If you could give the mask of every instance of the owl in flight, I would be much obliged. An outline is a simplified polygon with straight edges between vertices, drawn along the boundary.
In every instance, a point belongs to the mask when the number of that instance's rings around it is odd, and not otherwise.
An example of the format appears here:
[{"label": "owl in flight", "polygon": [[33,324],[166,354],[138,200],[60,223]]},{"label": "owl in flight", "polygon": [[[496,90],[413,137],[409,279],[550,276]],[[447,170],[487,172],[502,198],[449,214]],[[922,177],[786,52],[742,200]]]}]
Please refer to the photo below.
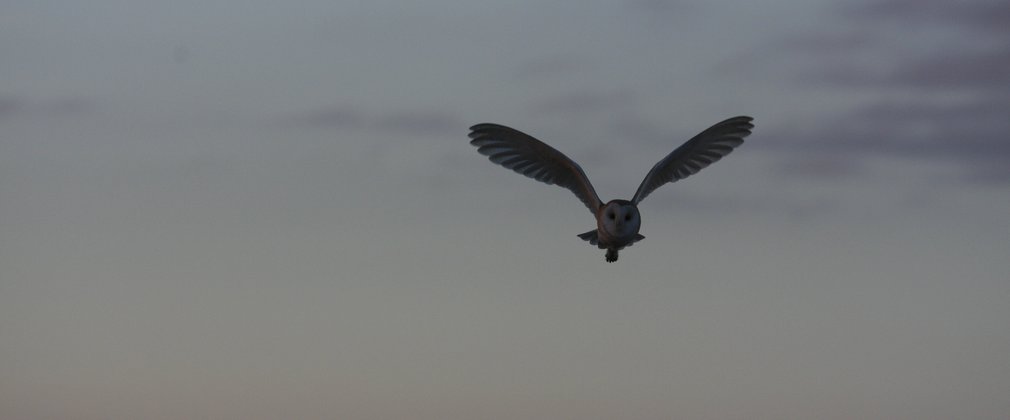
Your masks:
[{"label": "owl in flight", "polygon": [[544,183],[557,185],[570,190],[593,212],[597,222],[597,229],[577,235],[582,239],[607,251],[605,256],[607,263],[618,260],[618,251],[645,238],[639,232],[641,221],[637,205],[656,188],[692,175],[728,154],[749,135],[753,126],[751,117],[737,116],[720,122],[703,131],[676,149],[657,163],[649,172],[630,201],[618,199],[603,203],[580,166],[559,151],[527,134],[505,126],[488,123],[477,124],[470,128],[470,143],[478,148],[478,152],[489,157],[492,162]]}]

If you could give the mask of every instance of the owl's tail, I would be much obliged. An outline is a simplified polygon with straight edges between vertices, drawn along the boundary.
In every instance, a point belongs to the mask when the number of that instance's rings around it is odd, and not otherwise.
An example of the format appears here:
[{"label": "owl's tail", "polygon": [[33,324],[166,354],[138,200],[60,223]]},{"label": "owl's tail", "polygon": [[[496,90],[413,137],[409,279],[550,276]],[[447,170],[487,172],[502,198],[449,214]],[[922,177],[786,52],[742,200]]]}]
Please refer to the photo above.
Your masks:
[{"label": "owl's tail", "polygon": [[[577,235],[582,239],[589,242],[592,245],[599,245],[598,231],[594,229],[594,230]],[[600,246],[601,249],[605,247]]]},{"label": "owl's tail", "polygon": [[[589,242],[591,245],[595,245],[602,249],[606,249],[607,246],[600,244],[598,230],[594,230],[577,235],[582,239]],[[642,234],[635,234],[633,238],[630,241],[623,245],[621,245],[616,249],[621,249],[627,246],[630,246],[635,243],[645,238]]]}]

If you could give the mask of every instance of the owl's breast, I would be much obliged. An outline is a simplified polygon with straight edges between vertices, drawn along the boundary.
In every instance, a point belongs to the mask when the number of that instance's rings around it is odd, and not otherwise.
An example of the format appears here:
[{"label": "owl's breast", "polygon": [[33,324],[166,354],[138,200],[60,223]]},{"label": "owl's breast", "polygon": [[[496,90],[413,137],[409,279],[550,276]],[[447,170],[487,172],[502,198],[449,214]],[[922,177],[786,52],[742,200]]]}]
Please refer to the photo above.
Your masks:
[{"label": "owl's breast", "polygon": [[599,248],[604,249],[615,249],[619,250],[636,242],[644,238],[644,236],[638,234],[637,230],[628,232],[621,234],[614,234],[601,227],[598,231]]}]

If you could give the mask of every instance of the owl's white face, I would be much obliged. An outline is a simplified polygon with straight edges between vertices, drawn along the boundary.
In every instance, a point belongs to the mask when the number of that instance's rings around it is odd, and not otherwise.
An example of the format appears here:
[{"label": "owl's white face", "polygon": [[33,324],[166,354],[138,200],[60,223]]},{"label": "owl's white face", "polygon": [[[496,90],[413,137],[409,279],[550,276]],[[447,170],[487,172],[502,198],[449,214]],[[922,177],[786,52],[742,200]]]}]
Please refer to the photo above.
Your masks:
[{"label": "owl's white face", "polygon": [[601,210],[598,222],[598,228],[605,232],[610,236],[625,238],[633,236],[639,232],[641,221],[639,212],[636,206],[630,202],[625,200],[613,200],[605,205]]}]

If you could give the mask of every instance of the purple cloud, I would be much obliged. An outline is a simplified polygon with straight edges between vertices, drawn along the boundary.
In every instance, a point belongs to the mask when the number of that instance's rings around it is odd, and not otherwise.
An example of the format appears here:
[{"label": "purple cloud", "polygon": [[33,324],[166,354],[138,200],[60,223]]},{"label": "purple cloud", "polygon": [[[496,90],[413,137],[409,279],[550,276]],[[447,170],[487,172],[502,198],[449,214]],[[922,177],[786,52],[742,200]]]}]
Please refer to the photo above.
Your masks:
[{"label": "purple cloud", "polygon": [[[924,90],[975,90],[985,94],[1010,92],[1010,43],[1000,48],[970,51],[960,50],[945,50],[898,60],[887,58],[874,59],[865,56],[879,53],[852,48],[852,52],[833,57],[815,58],[813,66],[804,71],[801,79],[809,83],[838,85],[842,87],[871,89],[895,87]],[[872,68],[865,62],[873,62]]]},{"label": "purple cloud", "polygon": [[1003,86],[1002,93],[1010,92],[1010,43],[997,50],[977,52],[963,52],[959,51],[939,53],[934,55],[902,63],[889,74],[884,82],[924,88],[971,88],[987,90],[996,87]]},{"label": "purple cloud", "polygon": [[910,20],[925,23],[953,24],[965,27],[986,31],[1005,33],[1010,32],[1010,2],[990,0],[953,2],[944,0],[877,0],[854,6],[849,5],[842,11],[847,16],[858,20],[877,19],[884,19],[892,21],[899,20],[907,24]]},{"label": "purple cloud", "polygon": [[[770,127],[762,133],[767,140],[760,145],[779,152],[820,155],[832,157],[825,165],[831,173],[831,166],[847,161],[851,162],[869,156],[888,156],[953,162],[962,165],[965,171],[963,180],[1010,183],[1010,121],[1006,116],[1006,110],[1010,109],[1010,99],[999,101],[989,97],[961,103],[945,104],[913,102],[885,102],[868,104],[830,121],[821,121],[817,127]],[[802,174],[810,173],[810,167],[782,166],[782,171]],[[836,175],[845,175],[843,170]]]},{"label": "purple cloud", "polygon": [[[990,89],[996,85],[1010,86],[1010,3],[995,1],[952,2],[940,0],[876,0],[835,10],[832,20],[849,20],[850,31],[830,35],[814,34],[793,37],[779,46],[786,52],[803,54],[815,62],[830,62],[830,66],[816,66],[807,78],[817,81],[842,84],[852,87],[863,85],[867,87],[894,86],[928,89]],[[925,51],[921,47],[915,48],[910,40],[920,37],[929,32],[944,42]]]},{"label": "purple cloud", "polygon": [[[862,93],[870,99],[850,110],[824,120],[802,123],[808,126],[763,127],[763,145],[781,152],[841,156],[850,161],[869,156],[898,156],[960,163],[964,168],[966,182],[1010,183],[1010,14],[1010,3],[993,1],[951,2],[936,0],[878,0],[831,10],[826,18],[854,29],[837,32],[798,34],[771,47],[766,56],[796,58],[801,67],[787,80],[829,89],[839,88]],[[935,47],[918,41],[925,33],[944,41]],[[810,167],[784,167],[782,171],[809,174]],[[751,60],[767,59],[755,55]]]}]

